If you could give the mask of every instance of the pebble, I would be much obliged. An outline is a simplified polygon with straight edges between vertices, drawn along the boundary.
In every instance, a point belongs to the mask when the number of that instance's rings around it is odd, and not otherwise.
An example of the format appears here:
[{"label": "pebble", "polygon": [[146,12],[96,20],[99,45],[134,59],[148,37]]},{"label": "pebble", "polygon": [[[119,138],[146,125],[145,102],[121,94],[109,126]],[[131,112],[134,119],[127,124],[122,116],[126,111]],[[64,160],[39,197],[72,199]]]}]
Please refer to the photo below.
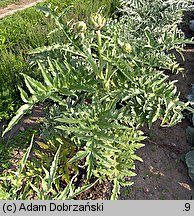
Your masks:
[{"label": "pebble", "polygon": [[150,191],[151,190],[147,187],[143,188],[143,190],[144,193],[149,193]]},{"label": "pebble", "polygon": [[22,133],[23,131],[24,133],[25,129],[24,127],[20,127],[19,129]]}]

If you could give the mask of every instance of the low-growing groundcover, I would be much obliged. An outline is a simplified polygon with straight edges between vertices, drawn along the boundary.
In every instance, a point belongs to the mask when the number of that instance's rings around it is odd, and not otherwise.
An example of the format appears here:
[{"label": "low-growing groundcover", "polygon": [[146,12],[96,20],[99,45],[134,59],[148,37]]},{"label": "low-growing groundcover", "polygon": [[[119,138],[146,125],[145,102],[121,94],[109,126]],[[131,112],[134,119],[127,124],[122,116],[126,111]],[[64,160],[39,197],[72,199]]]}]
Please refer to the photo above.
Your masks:
[{"label": "low-growing groundcover", "polygon": [[17,3],[20,1],[18,0],[1,0],[0,3],[0,7],[4,7],[10,4],[11,3]]},{"label": "low-growing groundcover", "polygon": [[[183,11],[192,9],[192,1],[180,1],[175,3],[163,0],[142,0],[140,1],[122,1],[121,18],[104,18],[101,10],[97,13],[91,15],[90,19],[87,23],[82,20],[75,23],[63,19],[64,13],[58,15],[51,8],[37,7],[43,12],[55,20],[59,30],[64,33],[64,41],[47,46],[38,48],[30,52],[33,60],[38,66],[44,81],[41,82],[25,74],[23,76],[28,92],[19,87],[21,97],[25,104],[17,111],[16,115],[10,122],[4,134],[12,128],[19,120],[25,114],[38,102],[50,101],[46,120],[43,126],[42,135],[44,142],[43,149],[53,149],[52,152],[48,150],[38,155],[29,163],[33,164],[24,176],[27,186],[23,187],[17,182],[18,187],[13,186],[17,198],[29,198],[29,192],[40,199],[63,199],[73,198],[77,191],[83,191],[97,182],[102,182],[107,179],[113,184],[111,199],[117,199],[120,191],[120,186],[128,186],[133,183],[125,179],[135,175],[135,160],[143,161],[137,155],[136,151],[143,146],[142,142],[146,138],[140,128],[145,125],[151,126],[156,120],[161,119],[161,126],[172,126],[183,119],[183,110],[187,109],[191,110],[188,103],[181,102],[176,88],[173,81],[169,81],[166,71],[176,73],[182,71],[171,51],[176,50],[180,52],[184,44],[190,42],[184,39],[183,33],[178,29]],[[67,189],[71,187],[76,188],[76,183],[73,178],[81,172],[85,172],[82,189],[76,189],[74,194],[71,189]],[[50,161],[44,154],[52,154]],[[36,157],[42,160],[42,165],[36,161]],[[24,158],[30,154],[28,150]],[[62,168],[59,174],[58,167]],[[69,190],[71,195],[67,196]],[[62,195],[57,197],[57,193]]]}]

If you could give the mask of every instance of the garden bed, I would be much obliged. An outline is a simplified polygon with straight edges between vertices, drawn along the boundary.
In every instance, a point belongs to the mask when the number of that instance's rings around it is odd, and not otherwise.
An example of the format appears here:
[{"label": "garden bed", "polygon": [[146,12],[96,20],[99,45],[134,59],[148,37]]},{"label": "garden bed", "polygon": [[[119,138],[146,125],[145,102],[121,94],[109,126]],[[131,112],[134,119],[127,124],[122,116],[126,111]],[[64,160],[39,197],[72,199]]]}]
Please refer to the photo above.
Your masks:
[{"label": "garden bed", "polygon": [[[186,141],[185,129],[191,124],[189,120],[189,114],[182,122],[170,128],[165,128],[160,126],[161,121],[159,120],[154,123],[149,130],[145,125],[142,130],[148,138],[142,142],[146,145],[146,146],[137,151],[138,155],[143,159],[143,162],[135,162],[136,166],[135,172],[137,173],[137,176],[128,178],[126,176],[126,182],[131,180],[135,183],[133,186],[122,188],[119,199],[175,199],[190,199],[194,192],[194,186],[189,178],[184,160],[184,156],[191,148]],[[183,53],[185,57],[185,62],[179,61],[184,67],[186,73],[184,77],[180,73],[177,75],[170,75],[170,80],[174,80],[178,79],[179,82],[176,85],[181,94],[180,97],[181,101],[187,101],[187,96],[191,90],[191,86],[194,82],[194,75],[193,71],[194,65],[194,49],[192,47],[185,47]],[[42,103],[32,112],[32,116],[24,118],[19,125],[18,125],[6,136],[14,139],[13,135],[17,134],[21,131],[25,133],[35,122],[35,128],[39,128],[39,117],[44,117],[44,112],[42,109]],[[113,185],[109,181],[105,181],[104,184],[96,183],[95,187],[88,190],[77,197],[77,199],[109,199]],[[83,186],[82,181],[86,177],[86,173],[82,172],[77,178],[81,180],[81,181],[77,186]],[[35,143],[39,138],[41,142],[41,137],[35,137]],[[89,100],[84,103],[90,104]],[[37,112],[37,110],[41,110],[41,112]],[[17,158],[19,154],[15,154]],[[79,165],[82,165],[82,161]]]},{"label": "garden bed", "polygon": [[[143,162],[137,162],[136,169],[137,176],[132,178],[135,184],[131,187],[121,189],[121,193],[119,199],[124,200],[190,200],[194,193],[194,184],[189,177],[187,167],[184,160],[185,155],[191,148],[186,140],[186,128],[191,125],[188,117],[180,123],[170,128],[160,128],[160,121],[156,122],[151,129],[145,128],[143,130],[148,138],[145,142],[145,147],[144,147],[138,151],[138,155],[143,159]],[[177,87],[181,93],[181,99],[185,101],[187,96],[191,91],[191,86],[194,82],[194,48],[191,46],[187,46],[184,51],[185,63],[182,62],[185,69],[185,74],[184,78],[181,74],[171,76],[171,80],[178,80]],[[94,199],[98,198],[103,199],[109,199],[110,195],[110,184],[106,188],[106,197],[102,196],[95,196],[96,190],[94,190],[94,195],[91,197],[92,191],[88,191],[85,196],[80,196],[84,199],[90,198]],[[191,35],[191,33],[187,28],[187,32]],[[103,187],[98,190],[101,191]]]},{"label": "garden bed", "polygon": [[[190,149],[190,147],[186,141],[186,128],[191,124],[187,118],[177,125],[170,128],[161,128],[159,121],[152,126],[151,130],[144,128],[144,132],[148,138],[145,142],[145,147],[144,147],[138,151],[138,155],[143,159],[143,163],[139,161],[136,165],[136,170],[137,176],[133,177],[134,185],[128,188],[123,188],[119,199],[144,200],[158,200],[162,199],[167,200],[177,200],[190,199],[194,192],[194,185],[191,181],[188,175],[187,168],[184,161],[184,156]],[[194,74],[193,70],[194,66],[194,49],[189,47],[185,49],[184,55],[186,60],[184,66],[186,73],[185,78],[181,74],[170,77],[174,80],[178,79],[177,87],[178,87],[181,93],[181,98],[186,99],[186,96],[191,92],[191,84],[194,83]],[[42,110],[42,106],[37,106],[29,117],[27,116],[9,133],[7,137],[19,134],[24,127],[24,132],[30,128],[38,128],[38,119],[44,117],[44,111]],[[99,184],[78,197],[78,199],[110,199],[111,184],[107,181],[106,184],[101,185]]]}]

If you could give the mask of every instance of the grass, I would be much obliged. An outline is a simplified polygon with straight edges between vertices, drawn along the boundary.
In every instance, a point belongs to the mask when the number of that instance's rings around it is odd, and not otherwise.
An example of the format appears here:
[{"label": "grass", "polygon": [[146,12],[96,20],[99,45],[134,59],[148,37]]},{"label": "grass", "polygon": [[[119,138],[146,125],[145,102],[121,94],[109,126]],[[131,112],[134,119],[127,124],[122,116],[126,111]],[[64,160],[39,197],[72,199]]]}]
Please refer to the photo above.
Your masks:
[{"label": "grass", "polygon": [[17,3],[21,0],[0,0],[0,7],[4,7],[12,3]]},{"label": "grass", "polygon": [[[0,57],[1,61],[0,68],[0,122],[2,121],[9,120],[14,114],[21,102],[18,89],[18,85],[23,86],[23,81],[20,73],[24,73],[38,79],[39,77],[39,72],[37,72],[36,68],[32,67],[29,63],[31,59],[27,54],[29,50],[46,45],[52,44],[54,42],[58,42],[61,40],[60,33],[50,37],[47,37],[48,33],[54,29],[54,23],[50,19],[46,17],[41,13],[37,11],[34,6],[23,11],[20,11],[10,16],[0,19]],[[62,11],[65,8],[73,3],[74,7],[70,11],[68,15],[76,20],[81,19],[87,19],[91,13],[97,11],[99,7],[104,7],[104,10],[107,15],[111,14],[118,4],[118,0],[113,0],[103,1],[77,0],[74,1],[70,0],[63,1],[57,0],[49,0],[39,4],[46,6],[50,3],[52,8],[58,6],[58,11]],[[9,3],[12,1],[1,1],[0,5],[4,3]]]}]

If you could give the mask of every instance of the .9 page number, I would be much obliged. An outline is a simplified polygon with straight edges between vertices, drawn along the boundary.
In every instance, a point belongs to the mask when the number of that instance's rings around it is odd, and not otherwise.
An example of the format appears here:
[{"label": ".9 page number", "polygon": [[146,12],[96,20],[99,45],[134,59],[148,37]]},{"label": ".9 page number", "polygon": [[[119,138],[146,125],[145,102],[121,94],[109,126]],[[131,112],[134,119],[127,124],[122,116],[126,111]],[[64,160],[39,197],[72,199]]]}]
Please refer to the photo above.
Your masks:
[{"label": ".9 page number", "polygon": [[190,207],[190,203],[185,203],[185,209],[182,211],[190,211],[191,205]]}]

